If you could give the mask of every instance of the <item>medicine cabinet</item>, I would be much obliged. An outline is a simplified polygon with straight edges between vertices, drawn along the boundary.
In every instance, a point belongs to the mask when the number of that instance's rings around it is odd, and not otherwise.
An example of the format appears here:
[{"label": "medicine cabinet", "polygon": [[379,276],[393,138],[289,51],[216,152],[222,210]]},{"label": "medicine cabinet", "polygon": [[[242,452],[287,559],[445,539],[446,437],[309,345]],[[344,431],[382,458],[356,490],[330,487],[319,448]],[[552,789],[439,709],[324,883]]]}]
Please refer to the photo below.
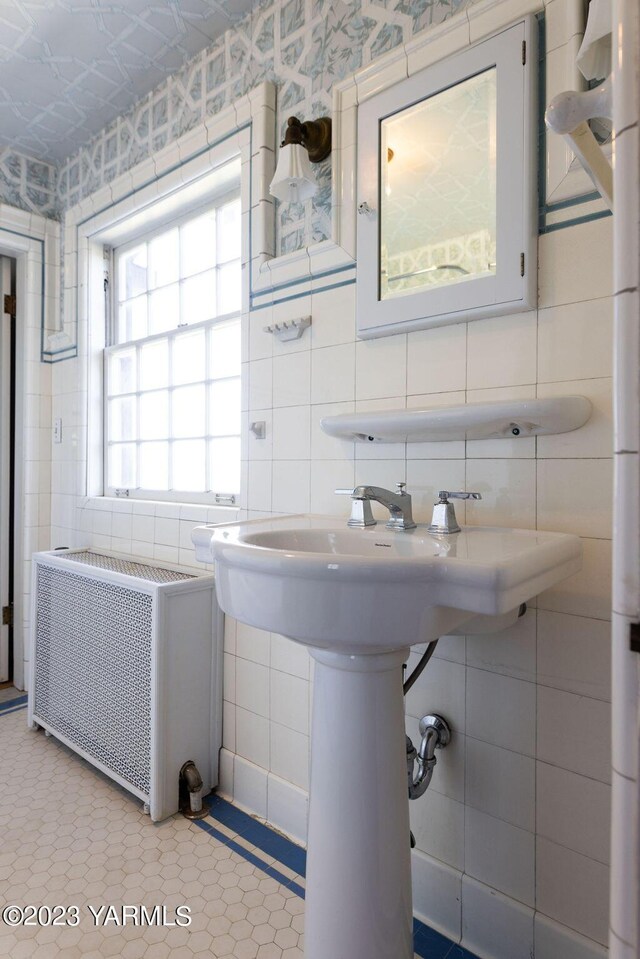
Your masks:
[{"label": "medicine cabinet", "polygon": [[358,109],[357,321],[359,337],[373,337],[526,310],[536,305],[535,67],[536,59],[534,20],[527,18],[496,35],[432,65],[366,100]]}]

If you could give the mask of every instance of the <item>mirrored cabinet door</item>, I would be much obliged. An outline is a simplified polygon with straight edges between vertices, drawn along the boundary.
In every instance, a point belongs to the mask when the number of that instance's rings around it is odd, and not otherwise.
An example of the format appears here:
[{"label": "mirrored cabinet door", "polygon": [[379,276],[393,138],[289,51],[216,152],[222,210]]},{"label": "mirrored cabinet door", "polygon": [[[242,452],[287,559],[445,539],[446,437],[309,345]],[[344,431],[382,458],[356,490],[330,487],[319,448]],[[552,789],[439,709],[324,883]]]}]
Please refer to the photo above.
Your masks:
[{"label": "mirrored cabinet door", "polygon": [[534,125],[533,83],[527,60],[535,61],[530,20],[525,20],[487,41],[439,63],[371,98],[359,107],[358,138],[359,205],[357,274],[358,292],[358,327],[360,336],[376,336],[531,308],[535,295],[535,195],[533,129]]}]

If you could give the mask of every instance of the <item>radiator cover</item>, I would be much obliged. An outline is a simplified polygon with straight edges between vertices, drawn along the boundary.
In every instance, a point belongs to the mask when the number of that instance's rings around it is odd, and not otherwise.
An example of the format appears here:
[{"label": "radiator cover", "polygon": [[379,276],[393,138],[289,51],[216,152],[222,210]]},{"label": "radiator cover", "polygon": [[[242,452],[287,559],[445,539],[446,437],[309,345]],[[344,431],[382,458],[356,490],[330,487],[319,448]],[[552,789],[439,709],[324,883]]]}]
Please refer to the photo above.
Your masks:
[{"label": "radiator cover", "polygon": [[213,575],[189,572],[107,552],[82,549],[41,553],[34,555],[31,681],[29,695],[29,723],[33,727],[41,726],[148,804],[153,821],[165,818],[178,810],[178,776],[184,762],[194,760],[208,789],[217,785],[218,752],[221,744],[221,680],[222,616],[216,602]]}]

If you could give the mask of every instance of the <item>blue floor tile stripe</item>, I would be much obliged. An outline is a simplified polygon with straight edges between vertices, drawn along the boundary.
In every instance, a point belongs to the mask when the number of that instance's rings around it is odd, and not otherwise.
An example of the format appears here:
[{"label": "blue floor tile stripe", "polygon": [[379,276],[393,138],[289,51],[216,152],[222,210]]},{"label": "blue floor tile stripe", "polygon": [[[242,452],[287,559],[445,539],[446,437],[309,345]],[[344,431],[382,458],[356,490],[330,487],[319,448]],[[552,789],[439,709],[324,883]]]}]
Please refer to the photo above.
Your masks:
[{"label": "blue floor tile stripe", "polygon": [[195,820],[196,824],[220,842],[275,880],[284,887],[288,888],[298,896],[304,899],[305,893],[304,889],[297,883],[283,874],[272,866],[266,863],[253,853],[222,833],[205,820]]},{"label": "blue floor tile stripe", "polygon": [[26,694],[0,703],[0,714],[11,711],[26,706],[28,697]]},{"label": "blue floor tile stripe", "polygon": [[[306,851],[258,821],[229,802],[212,793],[206,800],[210,805],[210,817],[242,837],[246,841],[295,871],[299,875],[306,876]],[[414,952],[423,959],[478,959],[475,955],[418,920],[414,918]],[[304,889],[278,872],[236,842],[217,830],[207,821],[200,820],[196,823],[230,848],[304,899]]]}]

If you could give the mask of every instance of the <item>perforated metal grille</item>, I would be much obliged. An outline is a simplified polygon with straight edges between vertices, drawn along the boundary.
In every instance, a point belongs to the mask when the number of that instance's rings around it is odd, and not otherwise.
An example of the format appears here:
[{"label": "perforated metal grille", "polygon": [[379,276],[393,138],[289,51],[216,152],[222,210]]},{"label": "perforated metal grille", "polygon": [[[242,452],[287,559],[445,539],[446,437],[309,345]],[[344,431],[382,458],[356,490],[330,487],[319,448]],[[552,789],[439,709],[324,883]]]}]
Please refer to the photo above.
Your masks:
[{"label": "perforated metal grille", "polygon": [[76,573],[39,565],[37,576],[37,593],[34,707],[36,716],[148,796],[150,789],[150,714],[152,619],[152,597],[134,590],[98,581]]},{"label": "perforated metal grille", "polygon": [[61,558],[71,561],[98,568],[117,572],[123,574],[155,583],[168,583],[196,578],[193,575],[118,558],[98,553],[91,550],[86,550],[75,553],[63,554]]}]

